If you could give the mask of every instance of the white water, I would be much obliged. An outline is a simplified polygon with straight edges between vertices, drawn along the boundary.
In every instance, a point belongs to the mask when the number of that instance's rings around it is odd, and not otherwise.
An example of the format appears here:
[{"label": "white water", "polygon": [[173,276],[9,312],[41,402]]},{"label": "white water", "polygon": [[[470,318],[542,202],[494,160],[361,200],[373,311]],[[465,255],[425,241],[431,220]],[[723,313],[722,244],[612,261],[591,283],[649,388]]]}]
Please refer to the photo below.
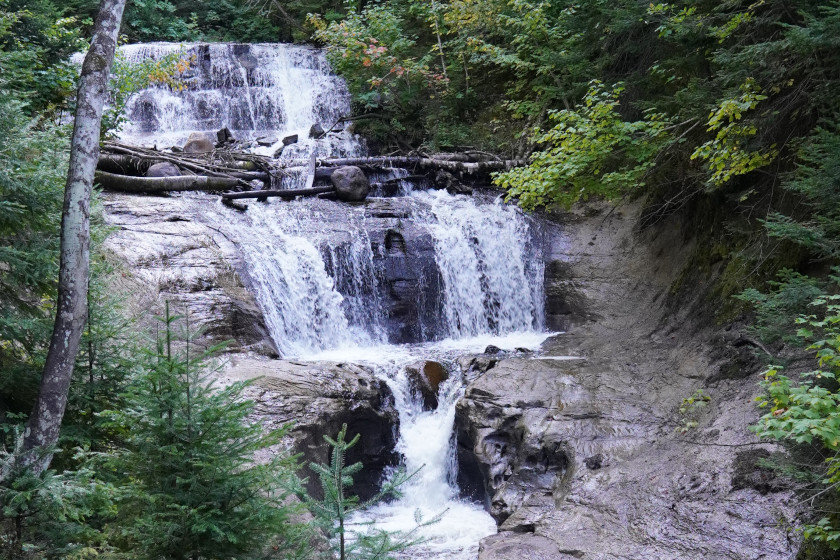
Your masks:
[{"label": "white water", "polygon": [[[489,343],[508,351],[520,348],[537,349],[550,334],[530,332],[526,333],[512,333],[502,336],[485,335],[466,339],[448,339],[440,342],[396,347],[386,345],[375,347],[326,352],[307,358],[358,362],[368,364],[385,379],[393,393],[400,420],[400,435],[397,449],[403,457],[402,467],[409,473],[418,472],[402,489],[404,495],[398,500],[381,504],[353,518],[351,529],[365,531],[368,523],[375,522],[376,528],[404,533],[417,527],[416,516],[429,521],[441,514],[440,521],[419,530],[415,535],[426,541],[404,553],[404,558],[425,558],[445,560],[471,560],[475,557],[480,539],[496,532],[495,522],[480,505],[461,499],[455,482],[457,471],[453,430],[456,405],[464,390],[463,376],[455,362],[456,356],[482,351]],[[435,411],[424,411],[420,399],[412,391],[404,370],[407,364],[428,358],[446,365],[452,376],[439,388],[439,405]]]},{"label": "white water", "polygon": [[542,327],[543,278],[542,261],[534,255],[530,246],[531,234],[527,221],[519,210],[498,200],[491,204],[477,205],[471,197],[450,195],[444,191],[416,193],[417,198],[428,204],[435,220],[429,227],[435,241],[438,264],[444,279],[444,308],[450,336],[460,338],[489,333],[501,334],[518,331],[528,331]]},{"label": "white water", "polygon": [[[314,48],[282,44],[198,44],[151,43],[121,46],[120,51],[127,61],[135,62],[148,58],[158,59],[181,51],[192,66],[183,79],[184,91],[173,91],[165,86],[154,86],[132,97],[125,108],[130,121],[120,130],[120,138],[129,144],[162,147],[182,146],[192,132],[205,132],[214,135],[217,130],[227,126],[238,140],[270,139],[274,144],[267,146],[253,145],[252,152],[270,156],[282,148],[284,137],[298,135],[298,141],[284,148],[280,158],[287,161],[306,160],[314,153],[319,157],[352,157],[364,154],[364,145],[359,138],[336,123],[350,112],[350,98],[344,81],[330,73],[323,51]],[[291,173],[281,179],[281,188],[300,188],[304,179],[301,173]],[[309,138],[310,127],[319,123],[326,131],[336,125],[333,132],[318,140]]]},{"label": "white water", "polygon": [[[415,511],[427,520],[445,511],[442,521],[420,532],[429,541],[408,553],[407,557],[464,560],[475,557],[479,539],[496,531],[495,523],[482,507],[458,498],[453,436],[455,405],[465,385],[454,360],[461,354],[481,352],[490,343],[503,349],[537,348],[548,335],[543,332],[542,258],[528,218],[517,209],[499,202],[438,192],[415,192],[404,170],[372,176],[373,182],[386,184],[377,193],[397,196],[410,212],[412,223],[432,237],[441,285],[441,316],[429,318],[442,340],[421,340],[409,345],[389,345],[383,298],[386,292],[372,247],[365,219],[365,208],[318,200],[253,203],[245,214],[214,206],[204,218],[219,227],[237,245],[246,266],[245,275],[281,355],[301,359],[368,363],[392,389],[400,417],[399,452],[408,471],[421,470],[404,488],[404,497],[359,516],[357,522],[374,519],[381,528],[405,532],[415,527]],[[252,148],[265,156],[275,153],[285,135],[299,134],[299,142],[283,149],[281,160],[306,160],[311,156],[354,156],[364,154],[363,142],[345,130],[320,140],[308,139],[309,128],[318,122],[326,129],[349,111],[349,97],[345,85],[330,73],[322,52],[310,48],[285,45],[190,45],[154,44],[121,47],[127,58],[160,57],[183,48],[197,56],[187,90],[178,93],[157,87],[138,94],[129,105],[130,121],[120,135],[125,142],[163,147],[181,144],[193,132],[229,127],[238,139],[277,138],[275,145]],[[423,358],[447,364],[451,377],[440,389],[438,410],[424,412],[406,377],[404,367]],[[284,177],[282,185],[294,188],[301,177]]]}]

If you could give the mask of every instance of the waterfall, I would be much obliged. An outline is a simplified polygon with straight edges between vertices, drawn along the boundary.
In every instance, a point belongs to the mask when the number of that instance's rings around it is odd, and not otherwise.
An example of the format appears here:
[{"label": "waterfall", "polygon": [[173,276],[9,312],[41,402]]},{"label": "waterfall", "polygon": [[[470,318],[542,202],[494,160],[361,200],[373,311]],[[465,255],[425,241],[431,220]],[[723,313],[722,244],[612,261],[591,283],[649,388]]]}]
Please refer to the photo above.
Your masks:
[{"label": "waterfall", "polygon": [[542,258],[533,259],[532,235],[526,220],[520,211],[497,200],[493,204],[477,205],[470,197],[449,195],[444,190],[431,193],[419,193],[415,196],[428,204],[436,221],[429,226],[435,240],[438,264],[444,281],[444,311],[450,336],[459,338],[487,333],[501,334],[542,328],[543,277]]},{"label": "waterfall", "polygon": [[[458,494],[453,430],[455,406],[465,387],[456,359],[460,354],[481,352],[490,343],[505,349],[539,346],[543,339],[543,273],[538,228],[518,209],[491,198],[450,194],[444,191],[420,192],[429,185],[397,169],[372,174],[373,194],[365,204],[351,205],[319,199],[253,202],[244,213],[225,207],[207,195],[179,195],[202,205],[198,215],[235,245],[245,267],[240,271],[261,310],[268,329],[282,357],[357,362],[369,365],[391,388],[400,417],[399,449],[406,470],[420,472],[404,487],[404,498],[378,506],[355,521],[376,519],[384,529],[410,531],[417,510],[427,519],[446,511],[441,523],[425,528],[420,536],[430,539],[408,556],[455,560],[474,559],[479,539],[496,531],[495,523],[480,505],[462,500]],[[191,133],[228,127],[237,139],[247,141],[253,152],[287,161],[329,156],[339,157],[364,155],[364,142],[340,125],[321,139],[308,137],[313,124],[329,128],[350,112],[349,97],[345,84],[330,73],[324,54],[315,48],[287,45],[187,44],[147,44],[121,47],[126,59],[157,58],[182,49],[195,58],[183,92],[155,86],[137,94],[128,105],[129,121],[119,134],[128,143],[166,147],[182,144]],[[429,358],[445,364],[451,377],[440,387],[437,410],[424,410],[406,375],[406,365]],[[282,187],[299,186],[302,176],[286,176]],[[283,137],[296,134],[299,140],[284,147]],[[388,344],[396,338],[408,344]]]},{"label": "waterfall", "polygon": [[339,238],[324,231],[318,232],[319,220],[326,218],[304,201],[278,204],[252,205],[244,219],[237,214],[227,216],[235,225],[231,230],[247,265],[247,272],[270,333],[282,355],[292,357],[309,355],[330,348],[364,347],[385,342],[385,335],[380,318],[371,245],[365,230],[348,220],[340,224],[345,234]]},{"label": "waterfall", "polygon": [[239,140],[274,139],[273,145],[255,148],[256,153],[271,155],[280,148],[284,137],[298,134],[298,142],[283,150],[283,159],[303,158],[314,152],[320,157],[352,157],[363,153],[364,148],[355,136],[338,126],[339,131],[319,140],[309,138],[309,130],[315,123],[329,129],[350,111],[349,94],[344,82],[329,72],[329,66],[322,51],[314,48],[279,44],[190,44],[154,43],[122,46],[119,50],[128,62],[135,62],[148,58],[158,59],[171,53],[182,52],[192,59],[192,66],[184,79],[184,91],[172,91],[164,86],[154,86],[134,96],[127,105],[128,123],[119,134],[122,140],[135,145],[156,145],[163,147],[181,145],[192,132],[213,132],[227,126]]}]

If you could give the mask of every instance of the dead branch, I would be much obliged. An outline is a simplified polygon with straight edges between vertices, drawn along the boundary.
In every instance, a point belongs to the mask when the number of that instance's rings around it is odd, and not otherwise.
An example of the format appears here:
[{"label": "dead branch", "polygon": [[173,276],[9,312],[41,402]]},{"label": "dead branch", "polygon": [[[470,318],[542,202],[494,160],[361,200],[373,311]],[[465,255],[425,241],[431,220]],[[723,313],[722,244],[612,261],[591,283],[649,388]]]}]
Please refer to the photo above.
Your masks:
[{"label": "dead branch", "polygon": [[265,190],[249,191],[234,193],[222,193],[222,199],[233,200],[251,198],[261,198],[276,197],[290,199],[300,196],[312,196],[324,193],[334,192],[334,187],[330,186],[316,187],[300,189],[276,190]]}]

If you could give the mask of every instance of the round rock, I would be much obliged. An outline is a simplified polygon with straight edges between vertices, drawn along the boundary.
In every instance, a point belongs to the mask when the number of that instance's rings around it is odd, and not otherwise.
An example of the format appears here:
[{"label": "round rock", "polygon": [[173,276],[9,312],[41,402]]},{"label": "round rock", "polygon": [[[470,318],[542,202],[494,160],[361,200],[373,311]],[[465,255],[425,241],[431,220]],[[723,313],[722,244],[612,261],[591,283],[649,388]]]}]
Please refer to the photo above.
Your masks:
[{"label": "round rock", "polygon": [[331,180],[336,190],[339,199],[346,202],[355,202],[365,200],[370,190],[370,182],[364,173],[359,167],[353,166],[346,166],[336,169],[331,176]]},{"label": "round rock", "polygon": [[178,167],[174,164],[170,162],[159,162],[150,166],[146,173],[146,177],[177,177],[182,175]]},{"label": "round rock", "polygon": [[215,134],[213,134],[211,138],[210,134],[197,132],[190,135],[183,149],[184,153],[203,153],[212,152],[215,147]]},{"label": "round rock", "polygon": [[439,402],[438,398],[439,394],[440,385],[449,378],[449,374],[442,364],[435,361],[422,361],[407,366],[405,371],[412,385],[419,394],[423,402],[423,406],[424,410],[435,410]]}]

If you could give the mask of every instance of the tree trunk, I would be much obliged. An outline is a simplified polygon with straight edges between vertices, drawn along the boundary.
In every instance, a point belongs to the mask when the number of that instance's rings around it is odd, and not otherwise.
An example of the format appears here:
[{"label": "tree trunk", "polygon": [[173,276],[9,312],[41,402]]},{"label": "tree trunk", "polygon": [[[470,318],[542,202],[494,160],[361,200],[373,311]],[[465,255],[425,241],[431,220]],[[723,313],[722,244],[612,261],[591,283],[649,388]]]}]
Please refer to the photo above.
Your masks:
[{"label": "tree trunk", "polygon": [[52,457],[50,448],[56,444],[67,401],[74,363],[85,322],[89,276],[90,226],[90,195],[99,153],[99,141],[103,108],[107,99],[109,77],[126,0],[102,0],[96,22],[90,48],[82,66],[62,216],[60,250],[60,266],[56,318],[36,403],[26,425],[23,446],[23,462],[38,473],[46,469]]}]

